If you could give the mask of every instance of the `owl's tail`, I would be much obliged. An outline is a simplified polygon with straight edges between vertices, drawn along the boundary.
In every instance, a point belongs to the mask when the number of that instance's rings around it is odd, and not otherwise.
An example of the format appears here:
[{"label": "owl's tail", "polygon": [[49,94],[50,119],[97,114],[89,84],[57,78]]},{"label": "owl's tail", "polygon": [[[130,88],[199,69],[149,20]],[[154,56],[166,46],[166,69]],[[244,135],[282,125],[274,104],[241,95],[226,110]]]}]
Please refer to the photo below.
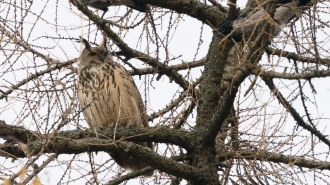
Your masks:
[{"label": "owl's tail", "polygon": [[[123,168],[133,170],[131,171],[140,170],[149,166],[138,159],[126,154],[121,154],[113,152],[109,153],[109,154],[116,163]],[[136,144],[140,144],[141,146],[148,147],[151,149],[152,149],[152,143],[148,142],[141,142]],[[144,174],[144,176],[148,177],[153,175],[153,171]]]}]

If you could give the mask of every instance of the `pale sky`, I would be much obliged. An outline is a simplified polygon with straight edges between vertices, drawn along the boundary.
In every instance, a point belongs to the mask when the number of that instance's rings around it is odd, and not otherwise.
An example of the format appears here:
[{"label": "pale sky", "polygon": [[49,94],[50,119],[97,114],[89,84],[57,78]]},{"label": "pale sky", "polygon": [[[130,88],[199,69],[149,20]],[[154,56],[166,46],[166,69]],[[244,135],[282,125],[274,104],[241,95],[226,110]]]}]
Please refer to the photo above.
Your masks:
[{"label": "pale sky", "polygon": [[[70,6],[67,1],[59,1],[58,7],[56,1],[34,3],[30,10],[38,15],[43,9],[42,18],[37,20],[37,16],[30,14],[24,24],[23,37],[28,39],[29,44],[40,45],[48,48],[35,48],[39,51],[63,62],[78,57],[82,48],[80,43],[67,40],[56,40],[40,38],[42,36],[58,37],[57,36],[78,38],[88,32],[88,27],[82,28],[80,27],[88,24],[88,18],[78,11],[74,6]],[[283,110],[278,102],[269,92],[266,86],[262,87],[263,83],[259,83],[255,93],[249,93],[245,98],[243,95],[254,79],[252,75],[242,86],[241,94],[237,100],[241,108],[256,107],[268,102],[269,106],[260,113],[252,112],[242,112],[243,115],[254,115],[250,120],[245,120],[239,129],[254,134],[270,133],[276,131],[291,134],[295,124],[289,115],[288,120],[282,120],[287,113]],[[212,36],[212,29],[206,25],[202,25],[199,21],[184,15],[180,15],[180,24],[170,38],[169,53],[169,58],[175,58],[181,55],[179,59],[170,62],[170,64],[177,64],[205,58]],[[330,84],[327,78],[312,80],[318,94],[313,94],[307,83],[304,89],[306,94],[311,101],[315,102],[315,106],[309,103],[309,111],[313,118],[321,117],[325,119],[314,120],[319,131],[326,133],[330,133],[327,126],[329,115],[328,105],[330,105]],[[151,84],[149,88],[147,109],[151,113],[156,112],[166,106],[171,100],[176,98],[182,90],[174,83],[169,83],[168,77],[164,76],[157,82],[155,74],[154,80],[151,75],[148,80]],[[21,106],[21,102],[15,102],[0,100],[0,120],[4,120],[9,124],[17,124],[34,130],[33,122],[30,117],[18,119]],[[57,161],[52,162],[49,167],[38,175],[42,183],[51,185],[57,184],[57,180],[63,176],[66,167],[65,163],[58,167],[54,167],[58,163],[71,159],[73,155],[60,155]],[[154,44],[147,43],[145,39],[137,45],[137,40],[140,36],[142,25],[134,29],[130,30],[123,40],[127,42],[130,47],[143,52],[149,52],[153,57]],[[15,84],[35,71],[31,69],[5,74],[3,79]],[[15,167],[9,174],[16,172],[26,163],[27,159],[21,159],[14,161],[0,157],[0,168],[11,166]],[[285,80],[275,80],[285,97],[297,88],[296,84],[292,86],[293,81]],[[15,64],[14,68],[18,68],[33,65],[33,57],[28,53]],[[327,160],[328,148],[319,143],[314,150],[320,160]],[[126,12],[126,7],[110,7],[105,17],[120,16]],[[278,62],[280,65],[271,65],[265,56],[261,63],[270,65],[269,70],[283,71],[283,65],[293,66],[293,63]],[[161,21],[163,25],[158,25],[157,30],[158,34],[162,36],[166,35],[169,20],[167,16]],[[79,171],[88,168],[90,164],[74,162],[72,168],[78,169],[69,176],[81,176]],[[292,154],[302,154],[312,148],[303,142],[297,144],[296,151],[288,151]],[[143,97],[145,92],[144,77],[136,77],[134,79]],[[196,80],[204,69],[202,67],[191,70],[190,80]],[[108,154],[99,152],[94,159],[100,160],[99,164],[109,159]],[[324,40],[323,47],[329,49],[329,37],[320,32],[319,40]],[[85,184],[89,179],[81,178],[69,184]],[[137,60],[132,59],[130,63],[138,67],[147,67]],[[302,106],[296,101],[294,105],[299,113],[303,114]],[[160,58],[162,63],[165,58],[165,51],[161,47]],[[131,180],[126,184],[136,184],[140,179]],[[266,114],[276,113],[278,117],[262,116]],[[41,157],[36,163],[40,165],[46,158]],[[238,1],[239,6],[243,8],[246,1]],[[111,50],[119,51],[110,41]],[[188,120],[192,124],[197,116],[194,112],[194,117]],[[87,155],[82,154],[81,160],[88,160]],[[62,129],[75,129],[74,124]],[[287,122],[282,126],[276,127],[276,122],[280,123]],[[0,85],[8,85],[6,81],[0,80]],[[196,52],[200,37],[203,41]],[[329,57],[329,53],[323,51],[323,57]],[[179,15],[173,14],[172,21],[177,19]],[[6,66],[0,66],[0,71],[7,70]],[[108,180],[112,176],[101,174],[100,179],[104,175]],[[141,20],[145,14],[141,13],[137,19]],[[154,178],[144,180],[152,184]],[[1,11],[0,16],[6,16],[6,11]],[[146,46],[152,46],[150,51],[146,51]],[[155,120],[150,126],[159,125]],[[325,21],[329,21],[329,17],[321,17]],[[101,42],[101,34],[95,41]],[[46,110],[42,110],[37,114],[45,114]],[[82,126],[87,127],[86,122],[81,122]],[[276,59],[272,59],[272,64],[276,64]],[[187,71],[182,71],[181,75],[186,75]],[[285,50],[291,51],[289,47],[285,46]],[[303,131],[302,135],[311,136]],[[112,30],[119,31],[114,26]],[[131,69],[126,64],[125,69]],[[254,140],[253,135],[249,139]],[[277,148],[271,148],[275,152]],[[103,12],[99,11],[98,16]],[[254,102],[256,97],[258,101]],[[39,68],[44,69],[44,66]]]}]

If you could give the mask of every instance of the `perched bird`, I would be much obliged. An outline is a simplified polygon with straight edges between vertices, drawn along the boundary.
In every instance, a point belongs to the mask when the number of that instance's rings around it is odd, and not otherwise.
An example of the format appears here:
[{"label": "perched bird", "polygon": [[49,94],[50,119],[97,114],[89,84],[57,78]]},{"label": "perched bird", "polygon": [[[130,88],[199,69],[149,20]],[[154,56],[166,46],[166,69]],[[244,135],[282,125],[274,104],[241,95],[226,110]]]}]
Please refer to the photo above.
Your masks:
[{"label": "perched bird", "polygon": [[[269,17],[266,12],[265,7],[256,7],[248,10],[239,15],[237,19],[233,21],[227,21],[214,31],[219,32],[224,35],[232,34],[229,36],[236,41],[239,42],[243,40],[246,41],[252,41],[255,39],[250,36],[256,36],[259,27],[265,24],[265,22]],[[269,36],[272,38],[276,36],[280,33],[282,26],[283,26],[296,15],[297,11],[297,7],[306,5],[310,1],[306,0],[280,0],[279,3],[281,3],[275,10],[274,16],[274,20],[277,25],[271,25],[272,33],[269,33]]]},{"label": "perched bird", "polygon": [[103,11],[101,18],[103,18],[103,17],[108,10],[108,7],[111,6],[119,6],[124,5],[133,9],[137,10],[141,12],[146,12],[146,4],[138,1],[139,0],[79,0],[85,3],[86,5]]},{"label": "perched bird", "polygon": [[[148,122],[145,108],[140,94],[132,78],[126,70],[119,64],[113,61],[112,57],[107,49],[105,36],[99,47],[92,47],[90,43],[86,40],[82,38],[85,48],[80,55],[78,67],[78,84],[77,82],[78,99],[83,112],[84,117],[90,127],[102,127],[107,128],[116,126],[129,127],[148,127]],[[139,170],[148,166],[140,160],[126,154],[122,154],[113,152],[110,155],[118,165],[126,169],[135,170]],[[153,148],[151,142],[138,142],[138,144],[144,147]],[[150,172],[144,176],[151,176],[154,172]]]}]

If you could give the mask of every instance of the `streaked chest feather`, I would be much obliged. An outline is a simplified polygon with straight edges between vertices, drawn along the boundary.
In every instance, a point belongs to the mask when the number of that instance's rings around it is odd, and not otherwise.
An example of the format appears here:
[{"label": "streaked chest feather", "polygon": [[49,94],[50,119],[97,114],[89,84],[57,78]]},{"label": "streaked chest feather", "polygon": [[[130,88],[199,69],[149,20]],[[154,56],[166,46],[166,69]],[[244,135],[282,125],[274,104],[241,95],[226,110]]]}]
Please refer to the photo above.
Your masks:
[{"label": "streaked chest feather", "polygon": [[120,67],[113,64],[107,63],[106,64],[98,65],[92,65],[86,66],[80,69],[78,80],[78,90],[82,90],[85,94],[87,97],[89,93],[99,93],[103,91],[106,91],[110,89],[118,89],[122,87],[123,88],[127,89],[130,85],[134,84],[134,83],[131,78],[124,69]]}]

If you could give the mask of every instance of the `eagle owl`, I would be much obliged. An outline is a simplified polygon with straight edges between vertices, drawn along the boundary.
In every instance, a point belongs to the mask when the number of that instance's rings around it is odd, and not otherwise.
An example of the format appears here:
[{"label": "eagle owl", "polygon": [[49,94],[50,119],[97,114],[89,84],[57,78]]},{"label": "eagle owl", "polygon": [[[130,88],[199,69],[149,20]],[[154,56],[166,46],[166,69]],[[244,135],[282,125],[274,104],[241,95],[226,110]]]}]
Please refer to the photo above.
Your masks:
[{"label": "eagle owl", "polygon": [[[78,99],[83,112],[84,117],[88,124],[92,128],[98,126],[106,128],[115,126],[134,127],[148,127],[148,122],[145,108],[140,94],[132,78],[126,70],[119,64],[113,61],[112,57],[106,47],[106,39],[105,37],[99,47],[92,47],[88,41],[84,39],[81,39],[85,45],[85,49],[83,50],[79,59],[78,70],[78,84],[77,82]],[[113,152],[110,155],[118,165],[126,169],[134,170],[138,170],[148,166],[148,165],[133,157],[126,154],[121,154]],[[139,142],[140,145],[152,149],[152,142]],[[150,176],[154,173],[151,172],[145,176]]]}]

